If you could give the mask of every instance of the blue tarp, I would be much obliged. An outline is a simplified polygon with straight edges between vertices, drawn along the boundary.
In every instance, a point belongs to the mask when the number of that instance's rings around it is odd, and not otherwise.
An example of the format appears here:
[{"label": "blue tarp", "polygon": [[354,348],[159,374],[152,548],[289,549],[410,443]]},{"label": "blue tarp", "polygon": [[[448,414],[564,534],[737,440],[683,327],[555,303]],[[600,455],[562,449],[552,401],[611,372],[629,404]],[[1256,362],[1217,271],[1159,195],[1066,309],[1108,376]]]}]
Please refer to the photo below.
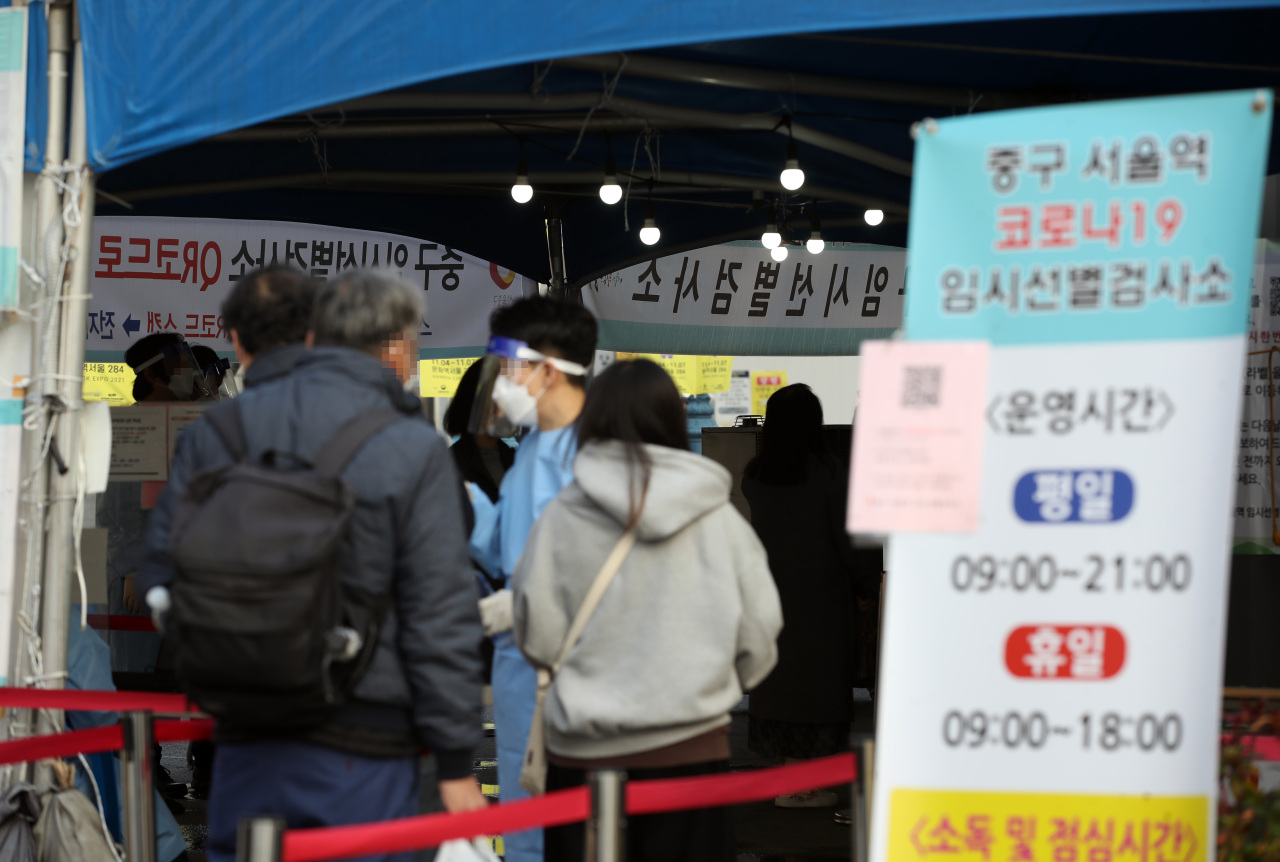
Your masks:
[{"label": "blue tarp", "polygon": [[[90,151],[102,192],[125,195],[148,189],[128,211],[99,198],[99,213],[278,219],[402,233],[457,247],[544,281],[548,274],[543,196],[522,208],[493,185],[447,188],[379,181],[378,172],[513,171],[520,151],[514,135],[338,138],[317,143],[303,135],[272,141],[228,142],[210,136],[397,87],[433,92],[529,93],[548,59],[622,50],[682,59],[868,80],[968,88],[979,110],[985,92],[1000,91],[1040,101],[1279,86],[1272,35],[1280,29],[1280,10],[1275,2],[1191,2],[1187,0],[1058,0],[1035,5],[999,0],[959,4],[945,0],[803,0],[783,5],[762,0],[593,2],[350,0],[79,0],[88,75]],[[910,162],[910,124],[926,116],[950,116],[957,108],[712,86],[624,74],[616,95],[663,105],[786,118]],[[662,131],[653,141],[652,163],[634,132],[613,137],[618,169],[697,171],[748,178],[777,177],[785,143],[773,133],[680,128]],[[648,252],[634,233],[644,215],[643,185],[633,189],[627,206],[604,207],[589,186],[558,189],[571,282]],[[654,202],[663,236],[656,253],[762,227],[764,212],[746,210],[749,191],[682,194],[675,189]],[[907,205],[910,178],[801,142],[800,157],[811,184]],[[579,144],[574,131],[530,134],[525,148],[532,171],[601,171],[606,156],[603,136],[588,134]],[[892,219],[875,230],[859,224],[860,207],[821,200],[827,239],[905,245],[905,224]],[[33,13],[28,138],[34,152],[43,141],[42,21]],[[537,83],[540,93],[599,93],[606,76],[557,64]],[[258,190],[153,193],[159,187],[240,180],[266,181]],[[426,112],[416,117],[483,116],[483,111]],[[315,183],[279,184],[273,177],[316,177]],[[800,216],[790,233],[807,237],[807,216]],[[1276,143],[1269,170],[1280,169]]]},{"label": "blue tarp", "polygon": [[1018,19],[1182,10],[1199,11],[1274,4],[1247,0],[1061,0],[1029,4],[1024,0],[986,0],[961,4],[948,0],[794,0],[783,5],[771,0],[626,0],[622,2],[501,2],[394,0],[211,0],[174,4],[171,0],[79,0],[86,57],[90,155],[95,169],[105,170],[225,131],[347,99],[468,72],[566,56],[756,38],[796,33]]}]

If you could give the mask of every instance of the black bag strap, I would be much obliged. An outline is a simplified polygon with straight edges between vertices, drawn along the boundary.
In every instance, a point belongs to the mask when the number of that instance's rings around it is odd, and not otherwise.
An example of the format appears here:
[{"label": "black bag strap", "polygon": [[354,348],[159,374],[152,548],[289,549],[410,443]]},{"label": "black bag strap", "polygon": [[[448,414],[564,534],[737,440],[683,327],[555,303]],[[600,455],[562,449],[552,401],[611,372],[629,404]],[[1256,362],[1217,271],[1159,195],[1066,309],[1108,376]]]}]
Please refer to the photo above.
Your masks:
[{"label": "black bag strap", "polygon": [[407,418],[405,414],[392,410],[382,410],[361,415],[345,423],[323,446],[313,462],[313,470],[322,476],[339,477],[350,460],[370,438],[387,426],[403,418]]},{"label": "black bag strap", "polygon": [[238,407],[238,401],[233,399],[229,403],[219,404],[205,411],[205,417],[219,437],[228,451],[237,462],[243,461],[247,455],[248,448]]}]

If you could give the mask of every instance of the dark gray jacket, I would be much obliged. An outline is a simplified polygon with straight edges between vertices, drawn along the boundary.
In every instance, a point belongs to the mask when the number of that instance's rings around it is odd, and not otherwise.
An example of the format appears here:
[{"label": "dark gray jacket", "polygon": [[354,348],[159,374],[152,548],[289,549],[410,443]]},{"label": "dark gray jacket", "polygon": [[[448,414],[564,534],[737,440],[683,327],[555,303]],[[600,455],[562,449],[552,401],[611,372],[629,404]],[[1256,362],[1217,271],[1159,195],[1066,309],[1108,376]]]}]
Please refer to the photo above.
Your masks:
[{"label": "dark gray jacket", "polygon": [[[340,426],[358,415],[393,406],[407,417],[376,434],[352,460],[342,476],[355,490],[359,502],[348,534],[359,569],[347,575],[367,592],[393,595],[376,654],[344,714],[315,739],[331,746],[367,753],[393,753],[387,749],[414,737],[437,753],[441,778],[454,778],[471,772],[471,752],[481,734],[481,632],[455,470],[447,445],[421,413],[419,402],[373,356],[346,348],[322,347],[302,354],[289,375],[249,387],[239,401],[251,459],[271,450],[310,461]],[[189,476],[227,463],[231,459],[211,425],[199,420],[179,437],[169,480],[148,523],[147,547],[139,574],[140,593],[175,576],[166,548],[174,509]]]}]

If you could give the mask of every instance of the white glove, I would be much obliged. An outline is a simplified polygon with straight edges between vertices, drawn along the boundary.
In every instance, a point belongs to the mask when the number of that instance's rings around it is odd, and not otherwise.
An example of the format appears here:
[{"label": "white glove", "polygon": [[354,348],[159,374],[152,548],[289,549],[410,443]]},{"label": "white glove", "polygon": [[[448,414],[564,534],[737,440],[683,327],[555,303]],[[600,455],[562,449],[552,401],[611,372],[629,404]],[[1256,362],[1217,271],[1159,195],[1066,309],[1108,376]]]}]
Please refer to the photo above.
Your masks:
[{"label": "white glove", "polygon": [[151,617],[158,630],[163,633],[164,629],[163,624],[164,615],[168,612],[171,606],[171,598],[166,586],[157,586],[149,589],[145,597],[145,601],[151,611]]},{"label": "white glove", "polygon": [[513,601],[512,590],[504,589],[496,592],[479,600],[479,608],[485,636],[492,636],[513,629]]}]

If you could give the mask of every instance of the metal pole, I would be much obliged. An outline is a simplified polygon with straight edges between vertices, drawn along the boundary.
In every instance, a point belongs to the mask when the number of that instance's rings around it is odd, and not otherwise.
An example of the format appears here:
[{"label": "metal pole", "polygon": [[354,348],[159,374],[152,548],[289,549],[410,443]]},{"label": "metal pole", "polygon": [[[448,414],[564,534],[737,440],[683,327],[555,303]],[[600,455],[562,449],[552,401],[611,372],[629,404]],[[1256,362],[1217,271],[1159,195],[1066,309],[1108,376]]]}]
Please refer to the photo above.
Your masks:
[{"label": "metal pole", "polygon": [[546,223],[546,235],[549,259],[550,279],[548,292],[551,297],[557,299],[565,299],[567,290],[563,235],[562,203],[554,197],[547,206]]},{"label": "metal pole", "polygon": [[154,739],[151,713],[146,711],[132,711],[121,714],[124,742],[123,754],[124,765],[123,782],[125,817],[124,840],[127,859],[131,862],[156,862],[155,853],[156,843],[152,754]]},{"label": "metal pole", "polygon": [[[75,74],[73,78],[69,166],[75,173],[68,173],[65,180],[71,185],[64,196],[64,209],[76,208],[81,216],[70,246],[68,272],[60,293],[62,309],[56,387],[62,410],[54,419],[54,441],[63,461],[50,463],[49,531],[46,544],[41,630],[44,672],[52,677],[65,671],[71,598],[70,584],[76,564],[76,510],[81,489],[80,462],[81,458],[80,427],[82,408],[82,384],[93,207],[94,178],[87,169],[86,114],[82,52],[78,40],[75,46]],[[60,689],[63,682],[55,677],[50,684]]]},{"label": "metal pole", "polygon": [[591,815],[587,822],[585,862],[625,862],[625,849],[626,821],[625,814],[626,774],[623,770],[604,769],[591,771],[588,776],[591,798]]},{"label": "metal pole", "polygon": [[280,862],[282,853],[282,843],[286,825],[284,820],[278,818],[259,817],[242,819],[238,825],[236,858],[237,862]]},{"label": "metal pole", "polygon": [[[48,252],[61,247],[63,236],[57,185],[48,177],[40,177],[36,185],[36,204],[32,243],[34,267],[42,278],[55,282],[47,289],[39,288],[39,312],[32,338],[31,373],[26,395],[28,405],[41,408],[33,428],[25,432],[24,451],[23,525],[25,532],[23,563],[16,585],[15,612],[23,612],[34,626],[41,610],[41,585],[44,567],[49,482],[46,470],[37,470],[48,425],[43,411],[48,375],[55,367],[60,304],[49,297],[57,295],[56,257]],[[61,169],[66,152],[68,73],[71,46],[70,3],[52,3],[48,12],[48,112],[44,167],[50,173]],[[24,644],[27,635],[18,632],[15,639],[14,679],[21,685],[35,674]],[[14,735],[30,735],[32,712],[23,710],[15,717]],[[42,732],[52,731],[52,723],[42,716],[38,723]],[[48,768],[40,765],[36,771],[47,778]]]}]

